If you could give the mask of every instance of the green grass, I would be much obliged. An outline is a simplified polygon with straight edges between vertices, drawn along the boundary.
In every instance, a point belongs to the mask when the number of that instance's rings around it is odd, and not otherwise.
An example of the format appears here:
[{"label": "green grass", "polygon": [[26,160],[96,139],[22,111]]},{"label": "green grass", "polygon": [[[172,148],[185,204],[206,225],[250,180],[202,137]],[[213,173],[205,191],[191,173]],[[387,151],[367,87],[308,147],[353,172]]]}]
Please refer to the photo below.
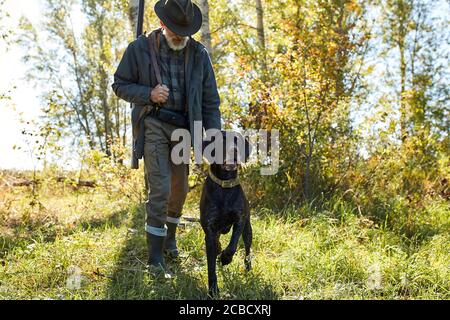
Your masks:
[{"label": "green grass", "polygon": [[[24,189],[0,190],[0,299],[205,299],[207,290],[207,272],[203,233],[199,223],[187,223],[180,230],[179,245],[183,253],[179,264],[169,264],[174,276],[170,279],[156,279],[145,269],[146,251],[144,232],[144,206],[97,189],[83,192],[61,191],[55,194],[41,195],[39,200],[43,206],[30,206],[29,190]],[[448,231],[448,208],[445,204],[435,204],[428,210],[429,218],[421,217],[416,236],[410,237],[400,231],[377,225],[372,221],[357,214],[346,205],[333,205],[329,211],[316,212],[306,207],[277,212],[262,208],[253,210],[252,219],[254,233],[253,254],[253,270],[247,274],[244,270],[242,243],[231,266],[217,268],[222,299],[450,299],[450,235]],[[191,194],[186,209],[186,216],[198,217],[198,194]],[[222,246],[226,245],[228,235],[222,238]]]}]

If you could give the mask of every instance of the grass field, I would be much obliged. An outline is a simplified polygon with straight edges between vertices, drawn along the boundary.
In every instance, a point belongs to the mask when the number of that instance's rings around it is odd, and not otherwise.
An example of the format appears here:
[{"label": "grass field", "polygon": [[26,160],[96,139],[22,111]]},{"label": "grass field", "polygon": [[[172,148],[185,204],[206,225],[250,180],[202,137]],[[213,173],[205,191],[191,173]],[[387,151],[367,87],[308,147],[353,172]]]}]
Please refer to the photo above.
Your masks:
[{"label": "grass field", "polygon": [[[144,232],[144,206],[118,194],[103,192],[99,188],[77,191],[60,187],[57,192],[42,191],[38,199],[31,197],[29,187],[9,188],[4,186],[0,191],[0,299],[205,299],[207,290],[207,272],[203,232],[197,222],[186,222],[181,229],[178,242],[183,253],[179,264],[169,264],[174,277],[168,279],[154,279],[145,269],[146,251]],[[254,232],[253,255],[253,270],[247,274],[244,270],[242,244],[231,265],[217,270],[222,299],[450,299],[450,244],[448,203],[437,203],[421,222],[427,231],[411,238],[355,213],[346,205],[335,205],[332,209],[316,212],[306,207],[278,212],[262,208],[252,210],[252,220]],[[195,191],[189,198],[185,216],[198,217],[198,195]],[[224,245],[229,236],[221,238]]]}]

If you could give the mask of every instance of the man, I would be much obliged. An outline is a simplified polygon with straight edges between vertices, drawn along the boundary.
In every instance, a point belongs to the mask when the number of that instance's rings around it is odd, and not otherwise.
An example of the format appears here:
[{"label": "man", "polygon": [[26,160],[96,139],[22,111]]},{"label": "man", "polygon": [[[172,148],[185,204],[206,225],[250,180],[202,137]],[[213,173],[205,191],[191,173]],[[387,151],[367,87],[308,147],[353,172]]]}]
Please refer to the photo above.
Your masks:
[{"label": "man", "polygon": [[146,231],[150,266],[165,269],[164,251],[173,257],[179,256],[175,237],[188,190],[188,164],[175,165],[170,158],[171,150],[176,143],[171,141],[173,131],[182,127],[162,117],[164,113],[173,114],[175,118],[186,119],[186,128],[192,132],[196,121],[201,121],[204,129],[221,129],[220,101],[214,72],[208,52],[202,44],[190,37],[201,29],[202,15],[200,9],[189,0],[162,0],[157,2],[154,9],[161,22],[161,28],[153,31],[149,36],[142,36],[130,44],[123,57],[114,76],[113,89],[117,96],[133,104],[132,118],[134,143],[133,154],[137,159],[144,158],[149,193],[146,205]]}]

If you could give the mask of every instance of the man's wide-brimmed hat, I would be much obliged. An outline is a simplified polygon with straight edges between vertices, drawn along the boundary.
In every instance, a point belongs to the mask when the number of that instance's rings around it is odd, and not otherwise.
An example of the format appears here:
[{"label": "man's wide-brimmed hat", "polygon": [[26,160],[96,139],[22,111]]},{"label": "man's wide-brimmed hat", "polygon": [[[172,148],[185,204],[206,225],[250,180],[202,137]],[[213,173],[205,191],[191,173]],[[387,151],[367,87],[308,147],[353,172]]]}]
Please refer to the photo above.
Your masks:
[{"label": "man's wide-brimmed hat", "polygon": [[157,15],[163,23],[167,26],[169,30],[180,36],[190,36],[196,33],[200,30],[202,23],[202,14],[200,8],[189,0],[161,0],[156,3],[154,9]]}]

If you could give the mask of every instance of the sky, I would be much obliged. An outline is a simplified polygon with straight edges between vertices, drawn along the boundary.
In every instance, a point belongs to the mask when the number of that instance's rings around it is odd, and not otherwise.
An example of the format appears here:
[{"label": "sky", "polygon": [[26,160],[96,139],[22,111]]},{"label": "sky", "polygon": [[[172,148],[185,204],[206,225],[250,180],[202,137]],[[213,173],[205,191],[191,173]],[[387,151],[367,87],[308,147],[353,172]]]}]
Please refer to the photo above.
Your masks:
[{"label": "sky", "polygon": [[[30,84],[23,80],[27,70],[27,66],[22,62],[20,58],[23,54],[22,49],[14,46],[6,47],[4,43],[0,42],[0,93],[8,93],[12,97],[11,101],[0,101],[0,169],[7,169],[13,168],[20,169],[31,169],[34,165],[30,155],[26,150],[26,145],[24,145],[22,133],[23,127],[19,121],[19,113],[23,113],[22,119],[26,121],[38,118],[40,111],[39,92]],[[7,26],[14,26],[22,15],[27,17],[34,23],[39,21],[40,4],[41,0],[6,0],[6,9],[10,16],[6,21],[1,22]],[[13,150],[14,145],[22,146],[23,150]]]},{"label": "sky", "polygon": [[[32,155],[29,143],[22,133],[23,130],[33,130],[34,126],[26,124],[38,120],[41,113],[41,91],[25,79],[29,67],[20,59],[25,53],[24,49],[16,45],[7,46],[0,40],[0,93],[11,97],[10,101],[0,101],[0,138],[0,169],[16,169],[21,170],[32,169],[41,165]],[[24,15],[34,26],[38,26],[42,21],[43,4],[44,0],[6,0],[4,7],[9,16],[5,21],[0,21],[3,26],[13,30],[17,27],[19,19]],[[81,32],[84,22],[82,12],[73,12],[75,33]],[[70,167],[78,165],[78,161],[69,161],[63,164]]]}]

